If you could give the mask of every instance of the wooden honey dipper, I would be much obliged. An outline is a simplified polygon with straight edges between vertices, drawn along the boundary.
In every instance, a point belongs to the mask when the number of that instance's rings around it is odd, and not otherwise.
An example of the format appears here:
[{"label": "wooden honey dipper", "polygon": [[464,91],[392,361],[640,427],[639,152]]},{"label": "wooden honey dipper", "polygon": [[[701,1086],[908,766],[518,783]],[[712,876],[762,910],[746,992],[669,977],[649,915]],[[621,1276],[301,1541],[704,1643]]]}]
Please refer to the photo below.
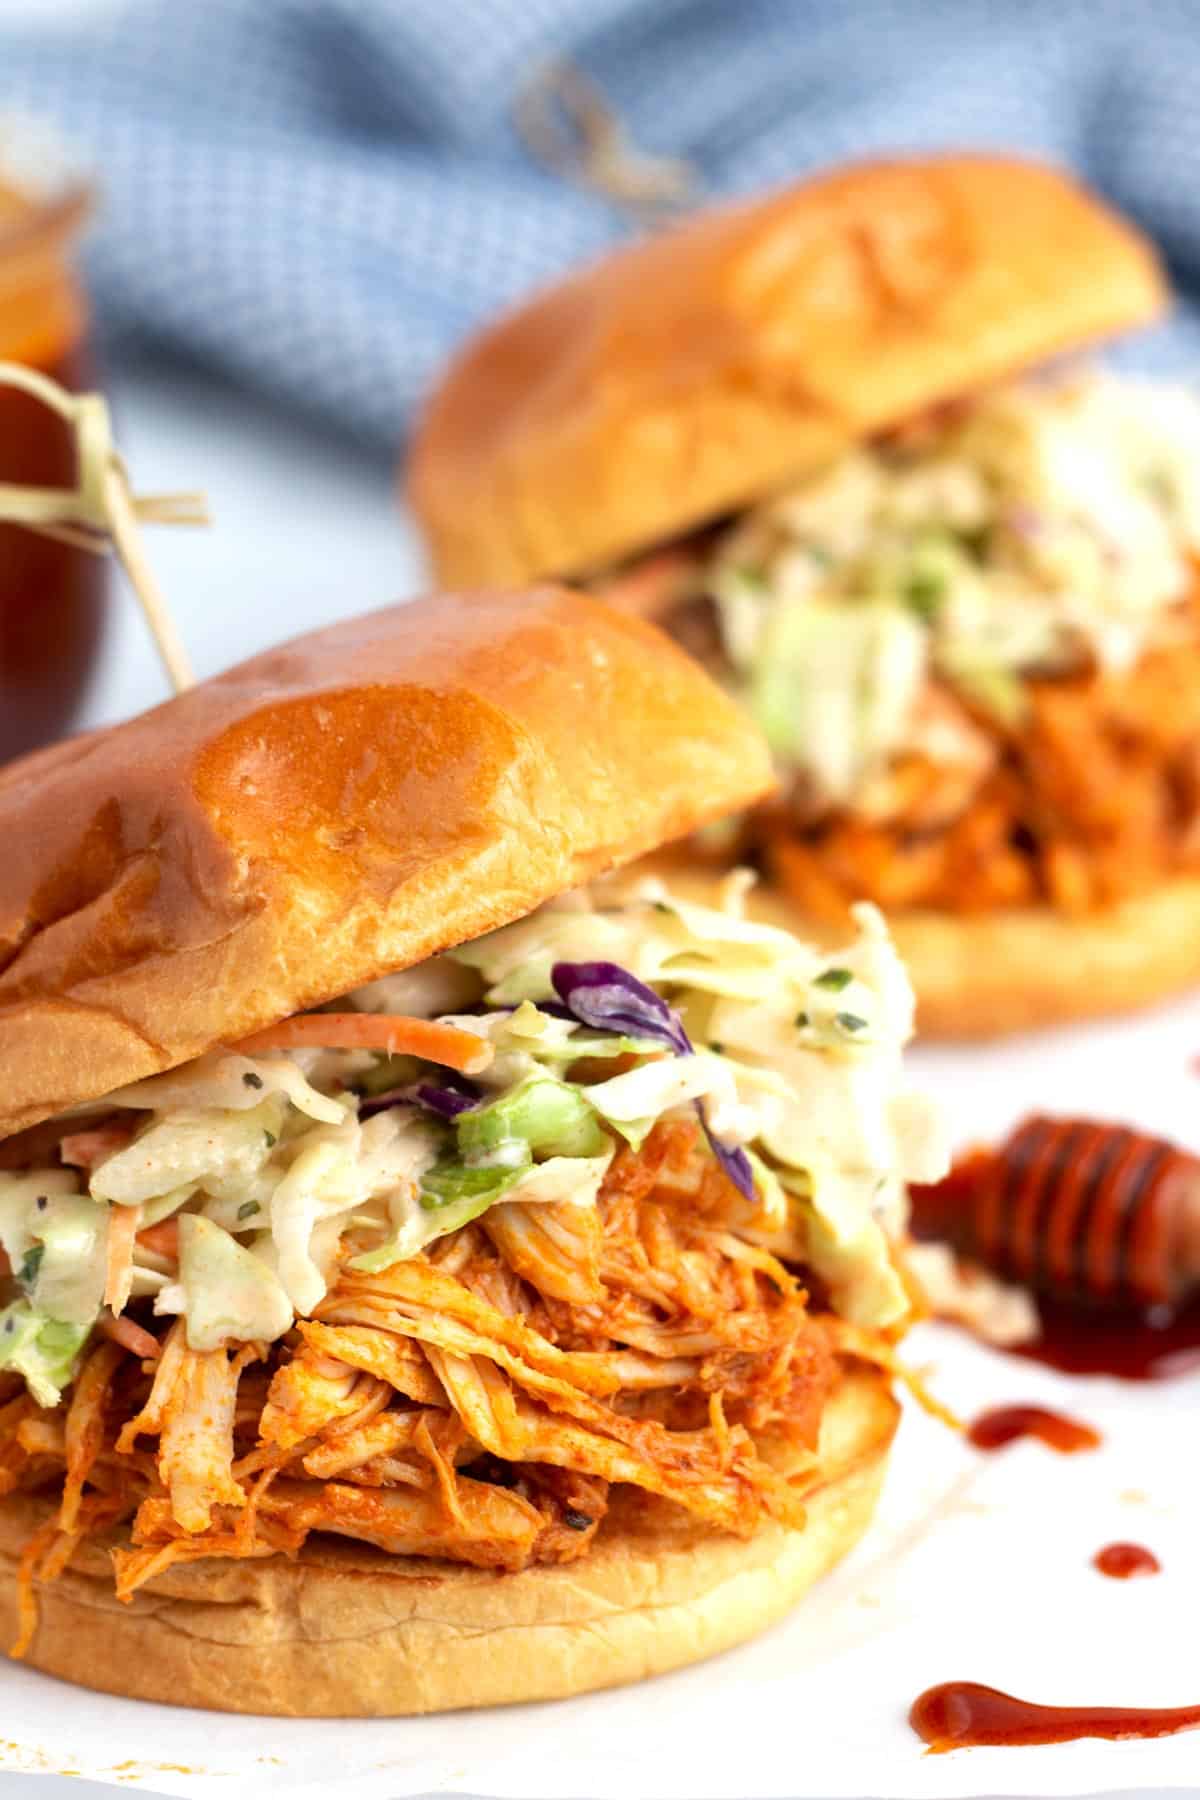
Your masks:
[{"label": "wooden honey dipper", "polygon": [[961,1159],[942,1182],[912,1189],[913,1229],[916,1237],[940,1239],[1005,1279],[1031,1288],[1037,1294],[1069,1304],[1144,1309],[1178,1305],[1200,1286],[1200,1160],[1164,1140],[1124,1126],[1035,1115],[1021,1123],[997,1150],[974,1150]]}]

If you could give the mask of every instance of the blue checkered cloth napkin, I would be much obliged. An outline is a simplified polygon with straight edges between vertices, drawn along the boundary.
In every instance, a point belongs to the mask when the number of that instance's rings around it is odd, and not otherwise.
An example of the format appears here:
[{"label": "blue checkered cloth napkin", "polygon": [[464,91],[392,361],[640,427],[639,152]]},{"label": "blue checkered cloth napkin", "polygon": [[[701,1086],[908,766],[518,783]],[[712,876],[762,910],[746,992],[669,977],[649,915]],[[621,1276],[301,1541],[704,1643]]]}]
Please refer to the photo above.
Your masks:
[{"label": "blue checkered cloth napkin", "polygon": [[1195,103],[1200,0],[199,0],[143,0],[86,33],[0,34],[0,111],[21,110],[54,120],[101,183],[105,200],[90,252],[90,274],[105,328],[186,353],[390,449],[449,351],[493,312],[633,229],[617,207],[538,165],[514,125],[514,102],[549,58],[569,58],[600,88],[640,149],[689,160],[707,197],[752,192],[837,160],[877,152],[940,146],[1011,147],[1072,164],[1155,233],[1168,250],[1186,302],[1174,325],[1139,350],[1152,364],[1200,364],[1200,112]]}]

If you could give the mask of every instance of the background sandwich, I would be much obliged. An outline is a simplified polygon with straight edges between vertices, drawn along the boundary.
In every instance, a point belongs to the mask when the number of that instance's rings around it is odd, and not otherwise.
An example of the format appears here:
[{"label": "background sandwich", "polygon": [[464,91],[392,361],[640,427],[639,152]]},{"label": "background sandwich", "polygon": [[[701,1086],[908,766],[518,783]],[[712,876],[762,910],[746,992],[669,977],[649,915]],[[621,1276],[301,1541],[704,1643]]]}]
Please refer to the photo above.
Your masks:
[{"label": "background sandwich", "polygon": [[21,1655],[66,1679],[139,1697],[278,1714],[389,1714],[570,1694],[694,1660],[766,1626],[857,1539],[869,1519],[897,1417],[887,1375],[910,1301],[895,1255],[905,1178],[934,1179],[945,1162],[928,1110],[899,1084],[912,995],[876,915],[865,909],[853,942],[833,959],[739,916],[736,882],[719,912],[678,902],[660,883],[579,885],[763,794],[768,757],[751,724],[666,637],[588,598],[549,589],[412,603],[262,656],[135,721],[28,759],[0,774],[0,814],[10,852],[0,873],[0,1236],[10,1272],[0,1323],[0,1611]]},{"label": "background sandwich", "polygon": [[1189,395],[1104,374],[1063,373],[999,386],[1063,353],[1154,319],[1168,299],[1155,253],[1131,226],[1056,171],[996,157],[952,156],[846,168],[756,203],[710,214],[623,252],[547,292],[470,345],[434,396],[412,452],[407,489],[441,579],[584,575],[626,605],[658,615],[747,703],[769,735],[784,788],[740,827],[697,846],[716,865],[753,854],[792,918],[834,921],[864,897],[886,908],[917,989],[924,1029],[968,1035],[1132,1005],[1169,992],[1200,976],[1200,637],[1193,578],[1200,533],[1200,410]]}]

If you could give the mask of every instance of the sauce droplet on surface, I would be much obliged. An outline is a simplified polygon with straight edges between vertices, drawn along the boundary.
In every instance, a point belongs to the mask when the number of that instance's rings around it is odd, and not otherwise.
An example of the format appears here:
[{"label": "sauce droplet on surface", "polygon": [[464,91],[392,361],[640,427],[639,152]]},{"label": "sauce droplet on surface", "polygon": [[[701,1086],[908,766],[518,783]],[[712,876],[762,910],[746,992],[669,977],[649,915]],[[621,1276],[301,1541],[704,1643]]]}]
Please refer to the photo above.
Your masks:
[{"label": "sauce droplet on surface", "polygon": [[908,1720],[914,1731],[935,1753],[971,1746],[1012,1746],[1063,1743],[1089,1737],[1111,1739],[1154,1738],[1200,1727],[1200,1706],[1168,1708],[1064,1707],[1035,1704],[973,1682],[951,1681],[927,1689],[914,1701]]},{"label": "sauce droplet on surface", "polygon": [[1097,1448],[1102,1441],[1100,1434],[1090,1426],[1046,1408],[1032,1405],[1015,1405],[990,1410],[980,1415],[968,1428],[967,1436],[972,1445],[983,1451],[996,1451],[1022,1438],[1033,1437],[1059,1453],[1070,1454]]},{"label": "sauce droplet on surface", "polygon": [[1153,1552],[1140,1545],[1127,1542],[1116,1542],[1103,1547],[1092,1559],[1094,1567],[1101,1573],[1111,1578],[1123,1580],[1157,1574],[1161,1571],[1161,1564]]}]

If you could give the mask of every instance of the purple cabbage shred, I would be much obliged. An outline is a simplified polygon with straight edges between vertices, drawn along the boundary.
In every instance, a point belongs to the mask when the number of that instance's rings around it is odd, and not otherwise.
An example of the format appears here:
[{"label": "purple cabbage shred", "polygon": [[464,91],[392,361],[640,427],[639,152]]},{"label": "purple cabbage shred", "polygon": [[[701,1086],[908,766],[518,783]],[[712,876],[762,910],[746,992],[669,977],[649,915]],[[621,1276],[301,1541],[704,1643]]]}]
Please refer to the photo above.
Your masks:
[{"label": "purple cabbage shred", "polygon": [[692,1054],[692,1045],[677,1014],[658,994],[621,966],[610,962],[557,963],[552,968],[551,979],[561,1001],[579,1022],[594,1029],[654,1040],[681,1054]]},{"label": "purple cabbage shred", "polygon": [[454,1085],[419,1082],[390,1090],[366,1100],[360,1105],[358,1117],[362,1121],[399,1104],[415,1104],[449,1122],[478,1103],[480,1095],[475,1086],[464,1079]]},{"label": "purple cabbage shred", "polygon": [[[600,961],[579,963],[557,962],[551,970],[551,979],[566,1015],[593,1029],[656,1041],[681,1056],[695,1052],[679,1015],[655,991],[617,963]],[[756,1199],[752,1166],[744,1150],[724,1145],[714,1136],[699,1100],[694,1105],[711,1149],[728,1178],[751,1204]]]},{"label": "purple cabbage shred", "polygon": [[753,1204],[756,1199],[756,1194],[753,1170],[748,1156],[742,1148],[726,1146],[714,1137],[698,1102],[697,1109],[713,1154],[728,1178],[748,1202]]}]

